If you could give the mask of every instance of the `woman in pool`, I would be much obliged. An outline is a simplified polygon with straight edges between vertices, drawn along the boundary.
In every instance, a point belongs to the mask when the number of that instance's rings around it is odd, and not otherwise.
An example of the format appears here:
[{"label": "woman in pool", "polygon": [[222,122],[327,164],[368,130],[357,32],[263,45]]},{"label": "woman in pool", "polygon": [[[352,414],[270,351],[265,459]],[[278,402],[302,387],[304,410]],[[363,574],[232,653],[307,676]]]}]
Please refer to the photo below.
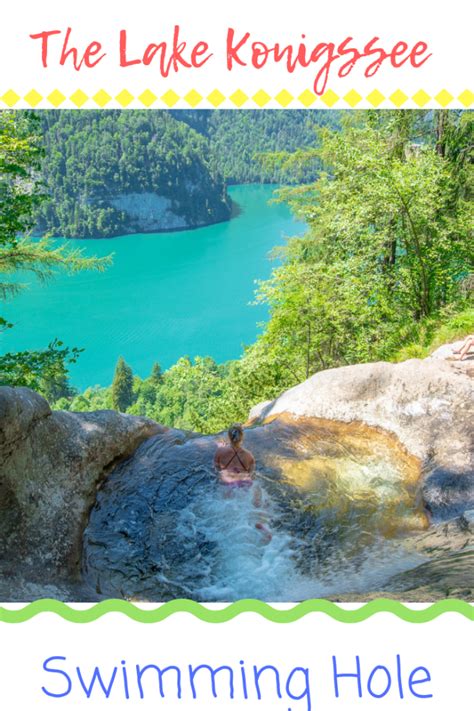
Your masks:
[{"label": "woman in pool", "polygon": [[[255,484],[255,460],[251,452],[242,446],[244,435],[243,427],[238,424],[233,424],[228,431],[229,444],[219,445],[214,458],[214,464],[219,473],[219,481],[230,492],[235,489],[253,489],[253,502],[255,507],[260,507],[262,502],[262,492],[259,484]],[[255,527],[262,531],[270,541],[272,535],[262,522],[258,522]]]}]

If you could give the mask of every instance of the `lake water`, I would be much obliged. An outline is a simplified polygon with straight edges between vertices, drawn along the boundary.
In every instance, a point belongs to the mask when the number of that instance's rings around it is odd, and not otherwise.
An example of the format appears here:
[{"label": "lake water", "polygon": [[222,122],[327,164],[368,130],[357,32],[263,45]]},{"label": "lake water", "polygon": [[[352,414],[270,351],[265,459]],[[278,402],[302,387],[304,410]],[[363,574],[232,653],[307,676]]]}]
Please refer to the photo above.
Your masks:
[{"label": "lake water", "polygon": [[109,240],[70,240],[74,247],[81,246],[86,254],[101,256],[114,253],[114,264],[104,273],[86,272],[74,275],[61,274],[46,285],[36,282],[29,275],[30,288],[2,307],[2,315],[15,324],[14,328],[0,335],[0,352],[45,348],[55,337],[61,339],[65,344],[86,349],[70,370],[71,383],[82,390],[91,385],[110,385],[116,362],[121,354],[139,376],[147,376],[155,360],[166,370],[181,356],[210,355],[218,362],[239,357],[245,344],[253,343],[258,332],[258,324],[268,316],[265,307],[249,305],[254,296],[255,280],[268,277],[272,267],[268,252],[275,246],[284,243],[285,237],[302,232],[301,224],[296,223],[285,205],[269,204],[275,186],[261,185],[232,186],[229,192],[240,208],[238,216],[227,222],[197,229],[170,233],[131,235]]}]

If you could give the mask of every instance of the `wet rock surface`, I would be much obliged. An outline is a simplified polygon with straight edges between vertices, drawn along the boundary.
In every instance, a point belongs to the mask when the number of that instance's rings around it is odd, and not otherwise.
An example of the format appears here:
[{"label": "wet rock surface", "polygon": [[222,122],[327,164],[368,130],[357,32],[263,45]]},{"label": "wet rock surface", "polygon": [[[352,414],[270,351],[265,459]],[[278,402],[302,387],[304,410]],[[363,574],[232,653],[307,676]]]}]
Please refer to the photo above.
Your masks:
[{"label": "wet rock surface", "polygon": [[449,598],[464,599],[470,601],[474,601],[474,511],[466,511],[463,515],[430,527],[425,531],[405,539],[406,550],[414,550],[427,557],[427,561],[389,578],[384,585],[369,593],[332,596],[335,601],[364,601],[380,598],[398,599],[407,602],[433,602],[437,600]]},{"label": "wet rock surface", "polygon": [[[285,413],[298,417],[323,418],[344,422],[361,422],[393,433],[409,452],[419,458],[424,471],[423,488],[424,499],[434,517],[440,519],[452,518],[467,508],[474,508],[474,365],[472,361],[450,362],[441,357],[407,361],[400,363],[375,363],[350,366],[320,372],[273,401],[256,406],[249,415],[253,422],[263,422]],[[447,353],[452,353],[453,343]]]},{"label": "wet rock surface", "polygon": [[[244,441],[257,460],[257,480],[263,491],[263,503],[258,512],[244,492],[228,499],[211,465],[221,435],[205,436],[165,428],[151,421],[111,412],[81,413],[52,412],[44,399],[25,388],[0,388],[0,598],[14,601],[50,596],[66,600],[97,600],[110,597],[157,601],[181,597],[224,600],[251,595],[268,599],[294,600],[319,596],[360,601],[382,596],[417,601],[428,601],[451,596],[473,599],[474,450],[473,445],[473,362],[448,362],[442,357],[396,364],[376,363],[322,372],[273,401],[255,408]],[[265,547],[253,525],[260,515],[273,532],[273,541]],[[267,588],[253,584],[268,578],[275,587]]]},{"label": "wet rock surface", "polygon": [[460,516],[445,522],[431,526],[427,531],[415,537],[409,542],[409,546],[430,558],[428,562],[395,576],[387,582],[387,588],[394,593],[408,593],[407,600],[412,593],[417,599],[425,595],[426,600],[448,597],[458,597],[474,600],[474,510],[468,510]]},{"label": "wet rock surface", "polygon": [[387,589],[393,594],[399,594],[402,599],[410,600],[412,595],[416,595],[416,599],[432,600],[452,597],[472,600],[474,596],[474,550],[468,550],[437,558],[422,565],[393,577],[387,583]]},{"label": "wet rock surface", "polygon": [[[362,556],[366,546],[383,537],[391,538],[405,531],[422,530],[428,525],[417,492],[419,469],[416,459],[408,456],[393,438],[360,425],[350,426],[326,422],[298,421],[282,418],[262,427],[247,430],[245,443],[254,454],[258,463],[257,480],[271,502],[270,525],[275,534],[294,546],[294,569],[307,576],[314,575],[344,550],[344,555]],[[194,436],[171,430],[142,444],[133,457],[119,465],[105,482],[97,497],[84,538],[84,578],[98,595],[155,600],[186,596],[201,599],[204,590],[219,587],[218,555],[224,543],[196,523],[187,531],[183,515],[197,500],[201,501],[201,516],[212,516],[213,505],[224,494],[211,467],[218,438]],[[234,525],[237,546],[246,522],[239,520]],[[195,514],[189,509],[187,523]]]},{"label": "wet rock surface", "polygon": [[182,596],[183,588],[172,581],[176,573],[186,561],[194,561],[193,575],[198,576],[202,556],[198,539],[185,551],[177,539],[176,526],[179,512],[196,497],[197,492],[212,485],[213,478],[209,464],[215,451],[211,441],[191,438],[183,432],[171,430],[167,433],[152,438],[140,446],[132,458],[118,466],[99,492],[84,538],[84,569],[86,579],[98,595],[129,597],[137,596],[164,599]]}]

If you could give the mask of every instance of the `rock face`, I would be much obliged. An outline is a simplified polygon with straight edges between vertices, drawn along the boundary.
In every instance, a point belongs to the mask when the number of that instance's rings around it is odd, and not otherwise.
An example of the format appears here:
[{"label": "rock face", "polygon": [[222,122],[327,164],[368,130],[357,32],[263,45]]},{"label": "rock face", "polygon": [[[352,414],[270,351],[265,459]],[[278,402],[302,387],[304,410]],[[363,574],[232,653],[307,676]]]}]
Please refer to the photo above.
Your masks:
[{"label": "rock face", "polygon": [[11,561],[13,572],[17,573],[22,565],[39,571],[46,568],[53,577],[61,572],[70,575],[79,575],[83,530],[86,524],[89,511],[95,500],[97,485],[117,462],[131,454],[144,439],[164,429],[150,420],[123,415],[110,411],[87,413],[52,412],[47,402],[37,394],[25,388],[1,387],[0,392],[0,560],[4,567]]},{"label": "rock face", "polygon": [[[377,363],[323,371],[272,401],[253,408],[244,443],[255,455],[264,504],[259,514],[245,493],[229,496],[217,482],[211,463],[220,435],[202,435],[165,428],[149,420],[107,411],[91,413],[52,412],[45,400],[26,388],[0,388],[0,599],[25,599],[46,595],[75,600],[122,597],[156,601],[179,597],[223,600],[248,596],[285,600],[338,595],[337,599],[368,599],[374,595],[393,595],[406,600],[430,600],[449,595],[472,597],[474,510],[473,360],[459,363],[436,357],[397,364]],[[271,544],[263,547],[253,521],[262,514],[274,533]]]},{"label": "rock face", "polygon": [[431,358],[424,360],[412,360],[396,364],[382,362],[357,365],[323,371],[284,393],[274,401],[256,406],[250,413],[252,423],[268,421],[285,413],[297,417],[321,418],[344,422],[362,422],[394,434],[406,449],[420,460],[425,474],[423,488],[424,500],[435,516],[447,518],[474,506],[474,364],[468,360],[460,363]]},{"label": "rock face", "polygon": [[[183,209],[179,213],[171,198],[148,192],[143,193],[131,193],[120,195],[110,199],[110,203],[113,207],[126,213],[128,231],[140,232],[169,231],[201,226],[210,223],[205,220],[204,215],[198,216],[196,220],[192,221]],[[228,215],[223,209],[221,219],[227,219]]]}]

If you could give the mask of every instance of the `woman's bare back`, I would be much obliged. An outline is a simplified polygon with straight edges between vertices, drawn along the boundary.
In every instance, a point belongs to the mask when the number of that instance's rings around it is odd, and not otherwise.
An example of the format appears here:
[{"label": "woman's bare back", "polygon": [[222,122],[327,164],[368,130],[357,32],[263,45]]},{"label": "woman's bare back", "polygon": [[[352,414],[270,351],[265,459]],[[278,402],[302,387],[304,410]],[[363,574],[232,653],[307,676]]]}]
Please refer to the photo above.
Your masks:
[{"label": "woman's bare back", "polygon": [[226,445],[218,447],[214,460],[215,466],[221,473],[225,472],[233,478],[243,478],[234,476],[245,473],[247,479],[253,473],[255,466],[255,461],[253,455],[249,451],[242,447],[235,448],[231,445]]}]

